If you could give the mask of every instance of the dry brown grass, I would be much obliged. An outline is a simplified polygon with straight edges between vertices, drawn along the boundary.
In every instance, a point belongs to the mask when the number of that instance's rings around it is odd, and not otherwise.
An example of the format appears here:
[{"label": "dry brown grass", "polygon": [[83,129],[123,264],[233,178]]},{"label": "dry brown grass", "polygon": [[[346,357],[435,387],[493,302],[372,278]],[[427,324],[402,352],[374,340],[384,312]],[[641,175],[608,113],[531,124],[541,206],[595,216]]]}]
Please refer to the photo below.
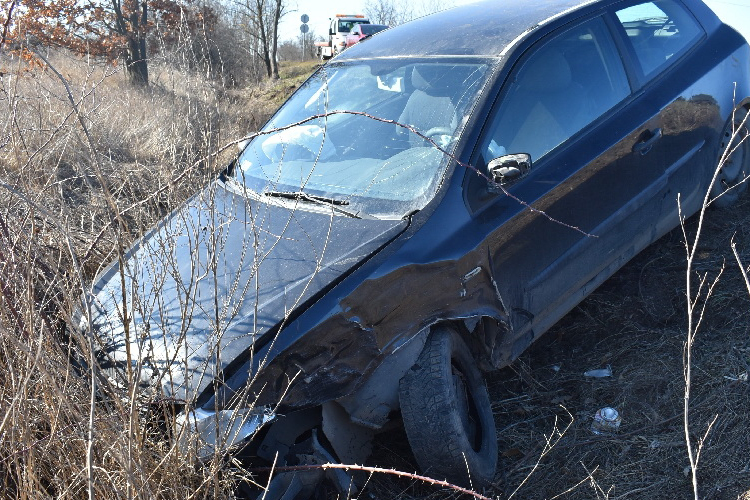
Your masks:
[{"label": "dry brown grass", "polygon": [[[0,52],[0,181],[0,433],[0,498],[86,498],[90,489],[94,498],[227,498],[233,495],[232,481],[247,474],[219,459],[201,467],[193,454],[181,451],[159,435],[146,432],[144,409],[127,388],[95,392],[98,396],[91,413],[91,387],[69,355],[86,352],[86,341],[68,336],[64,326],[82,288],[75,264],[80,263],[85,284],[135,238],[217,173],[234,153],[234,147],[214,156],[224,145],[260,127],[275,107],[252,90],[228,89],[198,74],[154,62],[152,66],[153,84],[148,90],[129,87],[120,69],[59,53],[45,55],[70,85],[74,108],[60,79],[50,68],[30,71],[20,61]],[[90,135],[86,137],[75,108]],[[72,358],[87,359],[85,353]]]}]

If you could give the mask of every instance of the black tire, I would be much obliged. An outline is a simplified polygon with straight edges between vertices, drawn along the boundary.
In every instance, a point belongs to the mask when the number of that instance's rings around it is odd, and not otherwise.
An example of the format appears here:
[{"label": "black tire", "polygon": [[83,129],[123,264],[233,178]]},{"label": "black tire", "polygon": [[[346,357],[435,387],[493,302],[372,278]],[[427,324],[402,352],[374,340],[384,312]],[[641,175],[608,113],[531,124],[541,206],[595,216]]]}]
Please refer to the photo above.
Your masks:
[{"label": "black tire", "polygon": [[439,326],[434,328],[416,363],[400,381],[399,396],[404,425],[409,443],[419,466],[425,474],[436,479],[445,479],[454,484],[477,488],[492,483],[497,465],[497,436],[488,394],[483,378],[469,349],[456,333],[449,327]]},{"label": "black tire", "polygon": [[748,184],[747,177],[750,173],[750,123],[745,122],[748,111],[743,108],[735,110],[734,114],[720,136],[719,162],[723,156],[726,149],[730,149],[731,153],[727,153],[724,163],[721,167],[711,190],[711,197],[715,206],[726,207],[733,205],[743,192],[747,190]]}]

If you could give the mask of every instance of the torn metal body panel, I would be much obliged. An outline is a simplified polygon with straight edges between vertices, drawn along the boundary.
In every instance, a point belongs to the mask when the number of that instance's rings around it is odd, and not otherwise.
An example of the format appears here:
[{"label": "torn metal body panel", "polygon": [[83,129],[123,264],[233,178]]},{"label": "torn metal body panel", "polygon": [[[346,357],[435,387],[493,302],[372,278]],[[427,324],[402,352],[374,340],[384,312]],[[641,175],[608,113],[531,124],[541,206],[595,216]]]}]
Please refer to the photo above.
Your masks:
[{"label": "torn metal body panel", "polygon": [[[417,357],[431,325],[442,321],[481,316],[504,319],[503,307],[494,290],[489,273],[483,271],[467,282],[460,279],[476,266],[476,259],[486,258],[486,251],[480,248],[464,257],[472,263],[470,267],[454,261],[408,266],[390,272],[378,279],[365,280],[351,294],[336,301],[333,310],[326,311],[318,324],[309,329],[296,328],[296,321],[277,336],[273,344],[255,354],[252,366],[249,360],[226,380],[206,406],[223,408],[231,405],[232,397],[241,394],[258,404],[281,401],[281,405],[308,406],[347,396],[379,369],[392,375],[405,372]],[[390,380],[374,377],[379,385],[397,384],[399,375]],[[302,322],[312,315],[312,308],[296,320]],[[260,374],[248,386],[248,382],[256,372]],[[397,370],[402,355],[405,360]],[[293,335],[300,330],[304,335]]]},{"label": "torn metal body panel", "polygon": [[[119,265],[115,262],[94,282],[94,322],[101,357],[126,384],[138,380],[194,410],[220,416],[250,408],[270,408],[273,418],[250,412],[254,454],[260,460],[365,460],[369,436],[400,420],[425,417],[452,446],[421,465],[444,473],[468,468],[449,454],[454,447],[466,456],[470,477],[454,476],[456,482],[491,482],[498,453],[485,443],[494,430],[489,403],[476,366],[486,370],[507,366],[546,330],[638,252],[678,224],[680,216],[699,209],[732,130],[749,130],[742,120],[750,106],[750,48],[741,36],[723,24],[699,0],[549,1],[528,2],[479,2],[398,26],[349,49],[315,72],[246,146],[235,162],[217,179],[140,240]],[[711,191],[718,200],[731,200],[750,171],[750,150],[743,149],[737,168],[724,168]],[[428,390],[454,412],[472,407],[481,428],[449,427],[465,415],[439,421],[418,396]],[[277,489],[306,491],[307,480],[280,479]],[[426,364],[448,384],[421,385]]]}]

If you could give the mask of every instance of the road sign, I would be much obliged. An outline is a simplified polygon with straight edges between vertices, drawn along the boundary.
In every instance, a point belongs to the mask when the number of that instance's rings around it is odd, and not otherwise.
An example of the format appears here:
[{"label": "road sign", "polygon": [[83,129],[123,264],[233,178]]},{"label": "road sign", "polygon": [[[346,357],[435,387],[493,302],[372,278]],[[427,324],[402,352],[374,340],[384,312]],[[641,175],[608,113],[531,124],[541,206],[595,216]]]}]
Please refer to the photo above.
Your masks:
[{"label": "road sign", "polygon": [[308,32],[309,31],[309,27],[307,24],[303,23],[300,27],[300,30],[303,34]]},{"label": "road sign", "polygon": [[309,20],[309,16],[307,14],[303,14],[301,17],[301,22],[303,23],[307,23]]}]

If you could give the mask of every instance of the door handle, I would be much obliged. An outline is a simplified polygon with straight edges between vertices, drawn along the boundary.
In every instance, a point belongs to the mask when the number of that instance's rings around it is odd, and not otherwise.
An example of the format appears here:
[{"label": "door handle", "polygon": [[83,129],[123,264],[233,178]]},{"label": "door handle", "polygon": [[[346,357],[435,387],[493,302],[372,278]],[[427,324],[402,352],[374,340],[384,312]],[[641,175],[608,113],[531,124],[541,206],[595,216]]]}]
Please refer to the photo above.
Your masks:
[{"label": "door handle", "polygon": [[661,128],[657,128],[651,131],[646,131],[643,135],[651,134],[645,138],[636,143],[632,148],[633,152],[640,153],[642,156],[648,153],[656,142],[661,138],[663,134]]}]

